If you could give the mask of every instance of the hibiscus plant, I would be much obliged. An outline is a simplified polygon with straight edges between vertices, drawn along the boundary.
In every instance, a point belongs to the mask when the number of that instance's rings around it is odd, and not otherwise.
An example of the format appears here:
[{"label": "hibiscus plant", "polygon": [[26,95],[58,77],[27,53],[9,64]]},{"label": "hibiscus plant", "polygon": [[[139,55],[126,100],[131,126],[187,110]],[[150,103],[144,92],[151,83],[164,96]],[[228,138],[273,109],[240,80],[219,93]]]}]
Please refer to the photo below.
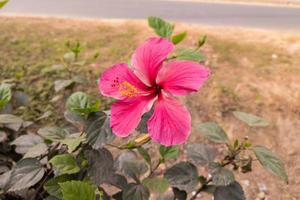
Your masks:
[{"label": "hibiscus plant", "polygon": [[[258,162],[271,173],[288,183],[288,177],[283,164],[276,155],[264,146],[252,144],[246,136],[242,139],[229,138],[224,129],[215,122],[204,122],[194,131],[202,135],[201,141],[187,142],[192,128],[191,116],[187,107],[177,98],[199,90],[210,77],[211,71],[205,64],[205,58],[200,50],[207,37],[201,37],[194,49],[175,49],[176,45],[185,39],[188,33],[184,32],[174,35],[174,25],[156,17],[148,17],[148,23],[158,36],[145,40],[133,53],[130,62],[115,64],[105,70],[100,76],[98,83],[99,92],[104,96],[116,99],[108,110],[99,111],[99,102],[84,92],[78,91],[68,95],[64,117],[66,126],[55,126],[39,127],[36,132],[31,133],[35,125],[17,116],[3,112],[0,117],[0,199],[94,200],[98,199],[137,200],[157,199],[161,200],[174,199],[197,199],[201,192],[214,196],[214,200],[242,200],[246,198],[241,185],[235,177],[236,173],[251,173],[253,162]],[[264,127],[269,125],[268,121],[260,117],[240,111],[231,113],[247,127]],[[3,83],[0,87],[0,109],[5,109],[12,99],[13,87]],[[80,43],[76,43],[74,48],[68,42],[71,52],[64,57],[70,65],[78,63],[77,59],[81,49]],[[75,83],[71,72],[68,80],[61,80],[55,83],[56,92],[63,90]]]}]

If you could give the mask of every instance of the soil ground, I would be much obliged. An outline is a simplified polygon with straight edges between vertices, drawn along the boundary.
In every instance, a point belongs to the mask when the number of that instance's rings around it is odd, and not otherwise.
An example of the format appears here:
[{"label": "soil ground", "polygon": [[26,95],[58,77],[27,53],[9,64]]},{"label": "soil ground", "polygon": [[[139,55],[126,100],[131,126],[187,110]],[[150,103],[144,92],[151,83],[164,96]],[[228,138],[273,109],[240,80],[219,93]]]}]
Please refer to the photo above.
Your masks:
[{"label": "soil ground", "polygon": [[[194,46],[200,36],[206,34],[208,39],[203,51],[207,57],[206,65],[210,67],[212,74],[211,78],[205,85],[202,90],[183,99],[191,111],[194,129],[188,142],[192,143],[205,140],[197,130],[197,123],[209,121],[215,121],[221,124],[232,139],[248,136],[256,144],[261,144],[270,148],[282,158],[286,166],[290,180],[288,185],[278,179],[255,164],[254,171],[250,174],[237,175],[237,179],[241,182],[249,200],[256,199],[262,189],[266,200],[296,200],[300,199],[300,101],[300,33],[292,32],[274,32],[249,29],[221,28],[198,26],[186,26],[178,23],[175,30],[179,32],[184,30],[188,31],[188,38],[177,48]],[[96,81],[102,70],[117,62],[127,62],[135,48],[147,38],[154,35],[145,22],[135,21],[111,21],[73,20],[40,18],[0,17],[0,66],[1,80],[15,78],[24,84],[24,90],[31,96],[36,96],[30,100],[35,109],[30,109],[18,111],[24,117],[29,119],[50,109],[46,106],[48,101],[55,96],[53,89],[53,81],[59,78],[63,78],[64,74],[46,74],[45,70],[60,61],[67,50],[64,44],[67,40],[81,42],[85,49],[83,57],[90,57],[97,51],[100,55],[93,64],[76,69],[76,73],[85,73],[90,82],[83,89],[98,98],[102,99],[104,108],[108,103],[98,94]],[[252,113],[263,117],[269,120],[272,125],[267,128],[249,129],[234,118],[232,114],[233,110],[239,110]],[[198,199],[212,199],[205,194]],[[59,113],[58,109],[53,111]]]}]

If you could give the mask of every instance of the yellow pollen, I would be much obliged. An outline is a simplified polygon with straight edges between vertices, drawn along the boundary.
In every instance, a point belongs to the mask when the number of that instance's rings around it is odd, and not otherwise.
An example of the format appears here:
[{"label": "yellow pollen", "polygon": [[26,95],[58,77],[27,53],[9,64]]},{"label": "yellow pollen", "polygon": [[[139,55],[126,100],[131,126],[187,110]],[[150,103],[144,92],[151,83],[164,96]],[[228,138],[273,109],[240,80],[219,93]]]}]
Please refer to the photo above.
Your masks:
[{"label": "yellow pollen", "polygon": [[139,94],[139,90],[131,84],[129,82],[125,81],[123,82],[118,85],[118,89],[119,89],[121,95],[123,96],[132,97],[138,94]]}]

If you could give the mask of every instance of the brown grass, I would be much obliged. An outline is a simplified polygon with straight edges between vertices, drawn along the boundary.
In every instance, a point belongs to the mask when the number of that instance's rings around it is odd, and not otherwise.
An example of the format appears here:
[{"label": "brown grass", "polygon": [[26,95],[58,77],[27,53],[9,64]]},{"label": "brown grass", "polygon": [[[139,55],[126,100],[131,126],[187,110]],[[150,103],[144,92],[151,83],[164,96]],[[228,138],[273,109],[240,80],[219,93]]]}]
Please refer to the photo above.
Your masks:
[{"label": "brown grass", "polygon": [[[190,47],[196,43],[198,36],[205,34],[209,37],[203,50],[208,58],[206,65],[211,68],[212,76],[201,91],[184,99],[192,113],[194,129],[189,142],[196,142],[203,139],[199,134],[196,128],[198,123],[208,121],[216,121],[222,124],[232,139],[237,137],[241,138],[247,135],[256,144],[263,144],[275,151],[285,162],[291,183],[287,185],[262,169],[259,165],[255,165],[253,174],[240,175],[236,178],[243,183],[248,180],[250,184],[247,188],[244,183],[247,199],[256,199],[260,184],[264,184],[268,187],[267,199],[274,200],[295,200],[300,199],[300,141],[299,137],[300,121],[300,33],[284,33],[246,29],[224,28],[189,26],[180,24],[175,27],[178,32],[184,30],[188,31],[189,35],[186,41],[180,47]],[[100,52],[100,57],[95,65],[87,66],[86,70],[90,70],[92,74],[89,80],[95,80],[103,69],[118,61],[126,62],[137,45],[153,34],[144,22],[110,21],[78,21],[74,20],[1,17],[0,52],[1,57],[0,64],[1,79],[13,76],[15,72],[19,70],[19,63],[27,67],[28,74],[38,76],[41,70],[59,59],[59,55],[64,52],[63,43],[66,39],[79,40],[86,44],[86,55],[96,50]],[[271,122],[271,126],[264,129],[249,129],[233,118],[231,111],[239,110],[263,116]],[[98,94],[94,81],[89,88],[93,94]],[[50,77],[40,77],[49,82]]]}]

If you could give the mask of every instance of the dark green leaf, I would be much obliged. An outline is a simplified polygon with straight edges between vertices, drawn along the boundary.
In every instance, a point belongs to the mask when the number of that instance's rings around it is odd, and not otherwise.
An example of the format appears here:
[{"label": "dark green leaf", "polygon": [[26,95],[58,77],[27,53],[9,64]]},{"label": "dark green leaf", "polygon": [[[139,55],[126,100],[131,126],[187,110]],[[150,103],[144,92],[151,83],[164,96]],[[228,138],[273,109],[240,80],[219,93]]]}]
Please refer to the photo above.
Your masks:
[{"label": "dark green leaf", "polygon": [[127,187],[123,190],[122,199],[125,200],[148,200],[150,196],[150,193],[148,189],[144,186],[140,184],[137,184],[131,183],[127,185]]},{"label": "dark green leaf", "polygon": [[80,129],[84,129],[83,128],[86,124],[86,119],[81,115],[73,112],[67,111],[65,111],[64,114],[65,119],[72,124]]},{"label": "dark green leaf", "polygon": [[212,183],[217,186],[225,186],[230,184],[235,181],[235,178],[233,172],[225,168],[221,167],[214,169],[213,173],[212,174]]},{"label": "dark green leaf", "polygon": [[62,199],[63,196],[60,188],[59,183],[62,183],[70,180],[72,178],[68,175],[62,175],[53,178],[47,181],[44,185],[44,189],[51,195],[59,199]]},{"label": "dark green leaf", "polygon": [[107,183],[108,183],[118,188],[123,190],[127,185],[127,180],[124,176],[117,174],[113,174],[109,179],[108,181],[107,179]]},{"label": "dark green leaf", "polygon": [[244,193],[244,192],[241,186],[238,182],[234,181],[236,182],[234,182],[227,186],[220,186],[216,187],[215,191],[214,192],[214,200],[244,200],[246,199]]},{"label": "dark green leaf", "polygon": [[72,80],[56,80],[54,83],[54,88],[55,92],[58,92],[65,89],[66,88],[67,88],[73,84],[75,82]]},{"label": "dark green leaf", "polygon": [[208,123],[204,123],[200,124],[199,129],[202,134],[209,140],[213,142],[220,143],[224,143],[228,141],[228,139],[227,135],[223,129],[217,124],[213,122],[206,122]]},{"label": "dark green leaf", "polygon": [[110,123],[110,119],[108,115],[106,113],[102,112],[96,112],[98,113],[93,113],[88,119],[86,132],[87,134],[87,138],[88,142],[94,149],[98,149],[103,147],[105,145],[112,142],[115,138],[115,135],[113,134],[109,124]]},{"label": "dark green leaf", "polygon": [[68,154],[64,154],[60,155],[57,155],[50,160],[49,163],[51,163],[56,170],[58,170],[58,171],[60,175],[65,174],[73,174],[79,172],[80,170],[79,166],[77,164],[76,160],[72,155]]},{"label": "dark green leaf", "polygon": [[99,185],[110,180],[114,173],[113,168],[114,163],[112,154],[106,149],[104,147],[103,149],[95,150],[89,150],[85,151],[85,157],[87,158],[88,162],[88,167],[87,172],[90,179],[95,185]]},{"label": "dark green leaf", "polygon": [[187,200],[187,192],[183,190],[181,190],[177,188],[173,187],[172,190],[174,194],[176,200]]},{"label": "dark green leaf", "polygon": [[0,9],[4,7],[6,3],[10,2],[8,1],[10,0],[0,0]]},{"label": "dark green leaf", "polygon": [[180,33],[176,35],[175,34],[172,38],[173,45],[174,43],[175,45],[179,43],[185,39],[187,35],[187,32],[184,32]]},{"label": "dark green leaf", "polygon": [[39,162],[39,161],[33,158],[27,158],[19,161],[13,169],[8,186],[8,191],[17,191],[28,188],[34,185],[40,181],[44,175],[45,172],[44,169]]},{"label": "dark green leaf", "polygon": [[217,151],[216,150],[216,149],[210,146],[205,144],[200,143],[198,144],[191,144],[187,145],[187,158],[192,162],[197,165],[201,165],[202,166],[207,164],[213,161],[216,156]]},{"label": "dark green leaf", "polygon": [[68,182],[59,183],[63,196],[63,200],[96,200],[95,188],[93,186],[88,183],[80,181],[66,181]]},{"label": "dark green leaf", "polygon": [[149,120],[153,113],[153,110],[150,111],[144,114],[143,115],[139,124],[137,128],[135,129],[141,133],[148,133],[148,129],[147,124],[148,120]]},{"label": "dark green leaf", "polygon": [[[12,93],[11,95],[11,90],[10,85],[6,84],[1,84],[0,87],[0,109],[2,109],[11,99]],[[0,1],[0,10],[2,6],[1,5],[4,2],[2,1],[3,2]],[[7,1],[5,2],[4,0],[5,4]]]},{"label": "dark green leaf", "polygon": [[168,182],[165,178],[157,177],[153,177],[151,178],[145,178],[142,183],[143,183],[143,185],[147,187],[151,192],[155,192],[162,193],[166,192],[169,187],[169,183]]},{"label": "dark green leaf", "polygon": [[164,178],[165,178],[169,181],[170,185],[177,188],[181,190],[184,190],[189,192],[193,190],[198,183],[198,173],[197,169],[192,163],[186,162],[181,162],[177,164],[166,170],[164,174]]},{"label": "dark green leaf", "polygon": [[159,151],[161,156],[164,160],[175,159],[178,157],[179,153],[179,147],[177,146],[171,146],[167,147],[162,145],[159,147]]},{"label": "dark green leaf", "polygon": [[205,35],[199,39],[198,42],[197,47],[200,48],[205,44],[207,36]]},{"label": "dark green leaf", "polygon": [[151,164],[151,158],[147,150],[145,149],[141,146],[142,147],[137,148],[137,149],[139,153],[145,160],[150,166]]},{"label": "dark green leaf", "polygon": [[182,49],[177,52],[177,59],[180,60],[188,60],[198,62],[204,61],[205,59],[205,57],[199,52],[195,50],[191,49]]},{"label": "dark green leaf", "polygon": [[232,113],[234,114],[234,116],[238,119],[242,121],[248,125],[252,127],[265,127],[269,125],[269,122],[266,120],[260,117],[247,113],[236,111]]},{"label": "dark green leaf", "polygon": [[57,127],[43,127],[45,128],[41,128],[38,130],[38,134],[42,136],[44,138],[51,141],[60,141],[66,138],[67,135],[69,135],[67,131],[61,128]]},{"label": "dark green leaf", "polygon": [[173,32],[174,26],[171,24],[165,21],[158,17],[148,17],[148,23],[151,28],[153,28],[157,35],[162,36],[160,37],[170,38]]},{"label": "dark green leaf", "polygon": [[263,167],[275,175],[279,177],[285,181],[288,182],[288,176],[285,170],[284,164],[282,162],[277,156],[264,146],[255,146],[253,149],[254,152],[257,158]]},{"label": "dark green leaf", "polygon": [[43,139],[39,136],[34,134],[26,134],[28,135],[23,135],[17,138],[10,144],[15,145],[16,145],[16,147],[15,151],[20,154],[24,154],[28,152],[29,149],[37,145],[38,144],[43,143]]}]

